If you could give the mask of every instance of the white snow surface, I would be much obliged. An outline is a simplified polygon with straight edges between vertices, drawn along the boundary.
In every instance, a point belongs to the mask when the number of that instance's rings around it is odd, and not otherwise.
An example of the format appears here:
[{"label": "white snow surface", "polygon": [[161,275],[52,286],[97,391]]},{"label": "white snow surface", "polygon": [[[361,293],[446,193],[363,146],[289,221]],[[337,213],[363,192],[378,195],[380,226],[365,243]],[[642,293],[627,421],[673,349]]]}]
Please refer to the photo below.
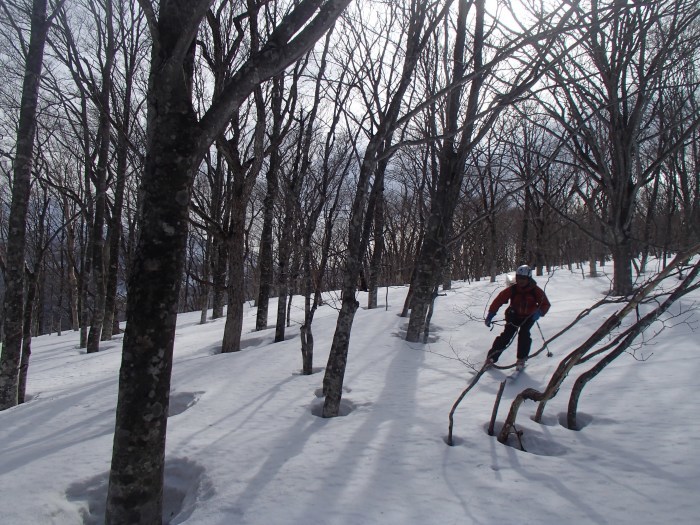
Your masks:
[{"label": "white snow surface", "polygon": [[[475,374],[497,333],[482,324],[487,305],[506,283],[505,274],[495,282],[457,282],[437,300],[428,344],[407,343],[404,339],[408,319],[399,317],[407,287],[396,287],[380,289],[380,309],[366,310],[366,294],[358,294],[361,304],[354,321],[345,378],[341,418],[322,419],[320,390],[337,316],[338,297],[329,293],[313,324],[315,342],[314,375],[301,375],[299,324],[303,317],[303,301],[295,297],[286,341],[273,344],[274,328],[255,333],[255,307],[246,308],[242,352],[219,354],[225,318],[200,325],[198,312],[178,316],[166,455],[164,524],[254,524],[356,525],[375,524],[689,524],[700,523],[700,412],[696,397],[700,380],[700,311],[700,292],[687,296],[647,332],[633,355],[624,354],[586,387],[579,403],[581,430],[568,430],[564,425],[571,383],[590,364],[577,367],[545,411],[542,423],[533,421],[537,404],[524,402],[516,422],[525,452],[514,438],[508,447],[487,434],[498,386],[509,371],[487,371],[455,411],[453,447],[446,444],[449,410]],[[0,412],[0,524],[103,524],[116,407],[121,335],[90,356],[78,347],[77,333],[66,332],[34,338],[26,404]],[[539,323],[544,337],[552,337],[609,290],[609,278],[588,278],[582,271],[562,268],[537,279],[554,306]],[[609,305],[596,311],[548,346],[555,356],[536,355],[518,379],[506,385],[495,424],[498,431],[516,394],[527,387],[543,388],[562,357],[584,341],[619,305]],[[512,364],[515,359],[515,343],[503,355],[499,364]],[[542,334],[534,327],[532,354],[542,347]],[[270,306],[271,326],[276,307]]]}]

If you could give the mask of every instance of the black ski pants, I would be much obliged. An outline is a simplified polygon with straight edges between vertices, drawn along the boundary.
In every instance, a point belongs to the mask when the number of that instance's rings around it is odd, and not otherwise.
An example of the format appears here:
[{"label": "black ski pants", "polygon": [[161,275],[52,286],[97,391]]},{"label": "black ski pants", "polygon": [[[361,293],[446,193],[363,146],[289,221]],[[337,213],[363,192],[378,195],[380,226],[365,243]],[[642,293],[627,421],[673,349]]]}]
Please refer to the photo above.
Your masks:
[{"label": "black ski pants", "polygon": [[517,355],[517,359],[527,359],[531,348],[532,338],[531,340],[530,331],[535,322],[531,316],[525,317],[521,317],[514,315],[507,311],[506,314],[506,324],[502,333],[496,337],[491,349],[487,356],[497,362],[503,351],[508,347],[515,336],[516,332],[518,333]]}]

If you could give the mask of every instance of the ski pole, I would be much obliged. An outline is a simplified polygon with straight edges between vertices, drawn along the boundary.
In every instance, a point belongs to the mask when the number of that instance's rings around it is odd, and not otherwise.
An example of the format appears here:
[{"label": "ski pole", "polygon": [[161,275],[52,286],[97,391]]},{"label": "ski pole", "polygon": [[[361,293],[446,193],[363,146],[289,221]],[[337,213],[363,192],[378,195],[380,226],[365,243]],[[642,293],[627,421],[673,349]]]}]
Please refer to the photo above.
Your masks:
[{"label": "ski pole", "polygon": [[545,347],[547,350],[547,357],[552,357],[553,355],[553,353],[549,350],[547,341],[546,340],[544,336],[538,321],[536,321],[537,326],[544,343],[545,343]]}]

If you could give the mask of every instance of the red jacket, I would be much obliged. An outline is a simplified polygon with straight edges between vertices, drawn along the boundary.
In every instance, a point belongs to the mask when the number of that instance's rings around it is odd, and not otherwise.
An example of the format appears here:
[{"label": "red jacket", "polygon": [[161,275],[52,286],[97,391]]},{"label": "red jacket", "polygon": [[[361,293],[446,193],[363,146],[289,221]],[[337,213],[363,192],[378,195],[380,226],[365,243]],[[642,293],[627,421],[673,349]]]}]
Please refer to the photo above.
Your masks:
[{"label": "red jacket", "polygon": [[496,314],[500,307],[509,301],[514,314],[520,317],[527,317],[531,315],[539,308],[543,316],[547,313],[551,305],[543,290],[538,287],[533,279],[530,279],[528,285],[521,289],[517,284],[509,287],[500,292],[493,301],[489,309],[489,313]]}]

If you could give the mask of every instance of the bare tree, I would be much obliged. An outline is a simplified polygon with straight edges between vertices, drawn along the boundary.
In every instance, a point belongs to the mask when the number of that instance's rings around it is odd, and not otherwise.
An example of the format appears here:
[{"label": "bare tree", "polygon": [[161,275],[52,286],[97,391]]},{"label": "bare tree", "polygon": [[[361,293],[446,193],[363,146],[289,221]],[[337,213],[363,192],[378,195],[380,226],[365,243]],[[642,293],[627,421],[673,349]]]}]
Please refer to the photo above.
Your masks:
[{"label": "bare tree", "polygon": [[[570,8],[563,8],[548,17],[542,17],[530,28],[523,28],[522,33],[510,37],[493,56],[487,54],[489,36],[498,25],[494,20],[488,28],[484,1],[460,0],[451,56],[444,65],[449,74],[444,116],[444,128],[441,134],[438,180],[420,251],[416,263],[416,275],[411,284],[413,300],[406,341],[417,342],[426,328],[427,315],[436,296],[443,270],[448,260],[453,218],[464,176],[466,162],[470,152],[488,132],[502,111],[530,90],[558,57],[549,58],[543,50],[530,55],[524,52],[539,41],[549,42],[567,28],[571,14]],[[506,77],[498,67],[507,61],[521,65]],[[473,29],[468,28],[469,12],[474,7]]]},{"label": "bare tree", "polygon": [[[341,200],[343,183],[353,164],[355,157],[351,151],[344,151],[338,136],[338,126],[351,90],[345,87],[346,70],[342,70],[337,81],[330,83],[329,92],[332,102],[331,118],[323,143],[323,148],[317,155],[316,166],[312,166],[310,157],[305,160],[311,181],[306,184],[298,203],[302,217],[301,240],[301,256],[304,302],[304,321],[300,329],[303,374],[308,375],[313,374],[314,341],[312,327],[315,312],[321,302],[322,281],[321,276],[325,273],[331,244],[333,227]],[[314,107],[317,112],[321,97],[321,88],[324,83],[332,33],[328,32],[318,70],[314,95]],[[326,212],[320,249],[314,250],[313,242],[318,223],[325,208]],[[309,149],[313,130],[308,129],[305,148]],[[314,251],[319,252],[315,262]],[[317,134],[321,136],[320,129]]]},{"label": "bare tree", "polygon": [[136,113],[139,108],[135,100],[137,76],[145,59],[144,52],[145,44],[144,33],[146,29],[143,14],[130,2],[120,1],[117,6],[116,19],[119,43],[117,59],[120,63],[113,71],[122,75],[120,83],[114,82],[112,97],[114,110],[112,112],[115,123],[116,136],[114,143],[116,161],[113,176],[113,195],[107,239],[108,243],[107,253],[105,311],[102,333],[102,340],[108,340],[119,331],[118,298],[118,285],[120,273],[124,265],[120,264],[122,251],[124,205],[127,194],[127,183],[132,169],[131,157],[135,158],[137,169],[141,160],[140,155],[134,153],[133,145],[139,143]]},{"label": "bare tree", "polygon": [[[73,6],[80,9],[81,19],[89,20],[95,30],[94,34],[88,33],[92,41],[86,42],[80,38],[86,34],[74,26],[66,8],[57,11],[57,26],[56,37],[49,40],[55,59],[64,64],[72,81],[72,86],[58,74],[50,73],[51,94],[62,104],[72,136],[63,140],[62,146],[67,148],[75,158],[77,167],[82,168],[82,180],[78,185],[78,190],[62,188],[83,212],[81,219],[85,232],[85,242],[80,243],[80,271],[78,275],[79,290],[78,295],[80,334],[80,348],[87,348],[89,338],[91,353],[98,350],[101,328],[102,306],[104,301],[103,258],[104,239],[103,232],[106,210],[106,165],[109,146],[110,114],[101,110],[101,100],[106,99],[109,108],[109,91],[103,91],[100,85],[103,75],[100,71],[101,49],[106,31],[101,31],[101,13],[95,2]],[[99,321],[100,329],[87,330],[96,324],[92,320]],[[95,53],[84,53],[87,47],[95,47]],[[111,74],[107,79],[108,89],[111,83]],[[109,134],[102,140],[104,131]]]},{"label": "bare tree", "polygon": [[276,75],[306,53],[346,7],[350,0],[302,0],[282,19],[266,41],[231,76],[220,94],[201,118],[197,119],[192,103],[193,62],[197,32],[211,4],[209,0],[163,2],[159,5],[141,0],[140,5],[146,14],[153,42],[149,90],[147,155],[141,185],[140,234],[130,276],[116,421],[114,444],[106,509],[106,523],[161,524],[165,441],[178,294],[184,259],[192,184],[195,172],[213,142],[221,135],[233,115],[261,82]]},{"label": "bare tree", "polygon": [[[342,301],[324,380],[324,396],[323,417],[336,417],[339,411],[351,329],[355,313],[359,305],[356,299],[357,282],[362,268],[362,259],[367,247],[369,235],[365,235],[365,216],[372,211],[368,205],[383,187],[384,172],[378,170],[381,160],[390,153],[390,146],[404,103],[404,99],[412,82],[412,77],[421,53],[429,41],[429,37],[446,9],[438,10],[436,6],[413,0],[408,7],[401,9],[395,4],[390,4],[394,10],[391,14],[393,20],[402,25],[401,43],[405,50],[402,63],[394,85],[389,84],[383,91],[383,99],[371,98],[372,104],[381,103],[382,107],[364,150],[357,182],[357,187],[350,214],[347,252],[344,265],[342,292]],[[396,60],[396,54],[391,59]]]},{"label": "bare tree", "polygon": [[[679,148],[700,125],[698,117],[664,123],[682,130],[674,141],[664,144],[662,150],[652,146],[660,137],[659,121],[662,93],[671,88],[678,76],[673,74],[679,64],[685,65],[690,57],[696,56],[700,11],[696,2],[689,0],[665,0],[649,3],[633,3],[592,0],[575,10],[579,28],[549,48],[557,52],[570,44],[572,37],[579,44],[548,73],[554,85],[550,94],[540,100],[571,138],[571,151],[578,161],[580,168],[605,197],[605,206],[596,217],[605,234],[605,241],[614,259],[614,294],[629,295],[633,284],[631,264],[633,247],[631,230],[640,189],[653,180],[656,167]],[[588,202],[590,211],[597,209],[590,196],[579,192],[579,196]]]},{"label": "bare tree", "polygon": [[92,251],[94,300],[91,324],[87,344],[87,353],[98,352],[101,338],[105,313],[105,305],[107,289],[106,258],[104,233],[107,211],[107,168],[110,161],[111,125],[110,105],[111,99],[113,66],[115,57],[115,47],[113,21],[113,9],[112,0],[105,0],[104,21],[98,19],[99,13],[95,15],[97,24],[105,24],[100,33],[104,32],[104,62],[101,68],[101,85],[96,95],[99,110],[98,129],[98,147],[97,162],[95,172],[95,198],[94,221],[91,241]]},{"label": "bare tree", "polygon": [[[27,43],[20,31],[17,35],[25,53],[25,69],[19,116],[13,172],[12,200],[8,224],[8,233],[4,275],[6,286],[4,305],[4,327],[5,337],[0,360],[0,411],[15,406],[18,402],[19,372],[22,348],[24,312],[24,285],[26,230],[26,220],[31,183],[35,136],[36,132],[36,116],[45,44],[51,20],[47,16],[47,0],[34,0],[32,4],[30,37]],[[4,1],[1,8],[6,9]],[[13,16],[6,10],[6,14]]]},{"label": "bare tree", "polygon": [[590,369],[582,374],[576,379],[570,395],[567,413],[567,428],[574,430],[578,428],[577,421],[578,404],[583,390],[587,384],[604,370],[611,363],[629,349],[638,337],[667,311],[674,303],[687,294],[700,288],[700,283],[697,279],[700,274],[700,261],[696,261],[687,274],[670,294],[660,304],[634,323],[629,329],[625,330],[623,335],[616,337],[612,344],[606,345],[613,348]]},{"label": "bare tree", "polygon": [[286,86],[286,74],[281,74],[272,79],[272,89],[270,107],[272,122],[269,138],[269,158],[266,174],[266,192],[263,204],[263,222],[260,241],[259,262],[259,289],[257,301],[256,324],[256,330],[261,330],[267,327],[270,295],[274,285],[274,253],[273,230],[275,218],[275,206],[279,189],[279,173],[282,162],[282,149],[284,140],[291,128],[292,118],[297,97],[297,89],[298,75],[294,75],[290,86]]}]

